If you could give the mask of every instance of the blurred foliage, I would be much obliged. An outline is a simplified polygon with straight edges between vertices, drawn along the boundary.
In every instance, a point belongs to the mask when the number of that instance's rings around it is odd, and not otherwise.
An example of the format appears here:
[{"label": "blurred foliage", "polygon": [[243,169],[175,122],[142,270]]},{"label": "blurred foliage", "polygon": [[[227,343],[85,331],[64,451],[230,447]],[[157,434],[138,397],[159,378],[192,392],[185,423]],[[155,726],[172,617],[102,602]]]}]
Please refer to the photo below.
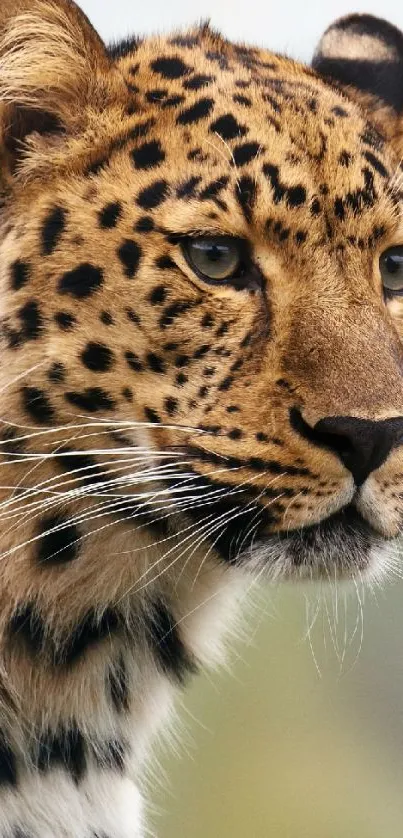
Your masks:
[{"label": "blurred foliage", "polygon": [[165,769],[169,778],[153,796],[159,814],[153,820],[160,838],[330,838],[403,838],[403,607],[403,583],[399,583],[383,592],[368,595],[361,611],[362,591],[348,593],[346,606],[343,592],[324,601],[320,594],[289,587],[266,591],[259,619],[250,619],[252,642],[236,646],[239,656],[229,672],[199,677],[186,694],[180,714],[187,727],[179,756],[164,752],[157,775]]}]

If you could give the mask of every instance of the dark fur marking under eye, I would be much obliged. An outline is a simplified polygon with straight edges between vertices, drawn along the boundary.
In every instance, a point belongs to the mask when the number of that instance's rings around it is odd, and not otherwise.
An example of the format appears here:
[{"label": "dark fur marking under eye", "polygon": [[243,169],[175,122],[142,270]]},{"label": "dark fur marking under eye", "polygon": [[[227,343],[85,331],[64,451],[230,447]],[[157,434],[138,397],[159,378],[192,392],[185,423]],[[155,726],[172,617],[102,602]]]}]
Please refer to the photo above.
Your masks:
[{"label": "dark fur marking under eye", "polygon": [[160,319],[159,324],[162,329],[164,329],[172,325],[177,317],[186,312],[192,308],[200,304],[198,301],[194,302],[186,301],[178,301],[173,303],[166,308],[163,313]]},{"label": "dark fur marking under eye", "polygon": [[97,372],[104,372],[109,370],[113,364],[114,359],[113,352],[106,345],[99,343],[89,342],[81,354],[82,361],[85,366],[92,371]]},{"label": "dark fur marking under eye", "polygon": [[37,424],[46,425],[50,424],[54,420],[55,414],[54,409],[50,403],[44,391],[38,388],[25,386],[21,391],[24,410]]},{"label": "dark fur marking under eye", "polygon": [[29,265],[25,262],[20,260],[15,260],[10,267],[10,283],[12,290],[17,291],[24,287],[28,282],[30,278],[30,269]]},{"label": "dark fur marking under eye", "polygon": [[190,653],[186,648],[182,640],[174,618],[168,608],[161,600],[157,600],[152,606],[151,611],[146,615],[146,630],[150,648],[155,657],[156,662],[163,672],[182,684],[187,675],[196,671],[195,663]]},{"label": "dark fur marking under eye", "polygon": [[209,116],[214,106],[214,100],[212,99],[205,98],[199,100],[190,107],[179,114],[176,121],[181,125],[187,125],[195,123]]},{"label": "dark fur marking under eye", "polygon": [[139,148],[132,150],[132,159],[136,168],[142,170],[148,170],[160,165],[165,159],[165,153],[162,148],[160,142],[155,140],[143,144]]},{"label": "dark fur marking under eye", "polygon": [[92,413],[107,410],[113,410],[115,407],[115,402],[106,392],[99,388],[88,388],[81,392],[69,392],[65,393],[65,399],[71,404],[87,412]]},{"label": "dark fur marking under eye", "polygon": [[103,283],[103,271],[99,268],[89,263],[83,263],[76,268],[65,273],[60,280],[58,288],[60,294],[69,294],[77,299],[83,299],[89,297],[99,289]]},{"label": "dark fur marking under eye", "polygon": [[39,564],[56,565],[70,562],[77,558],[79,549],[80,536],[77,527],[60,514],[48,516],[42,519],[39,531],[40,538],[37,556],[37,560]]},{"label": "dark fur marking under eye", "polygon": [[56,249],[66,225],[67,211],[61,207],[56,207],[50,211],[50,212],[45,219],[41,232],[42,242],[42,251],[44,255],[49,255]]},{"label": "dark fur marking under eye", "polygon": [[166,198],[168,194],[168,183],[164,179],[153,183],[140,192],[137,198],[137,204],[146,210],[152,210],[159,206]]},{"label": "dark fur marking under eye", "polygon": [[187,75],[192,71],[178,56],[163,56],[151,62],[151,69],[156,73],[167,79],[177,79]]},{"label": "dark fur marking under eye", "polygon": [[118,202],[114,202],[106,205],[98,212],[99,223],[102,228],[109,229],[116,227],[118,221],[121,216],[122,212],[122,205]]},{"label": "dark fur marking under eye", "polygon": [[42,773],[49,771],[56,766],[64,768],[71,776],[77,785],[86,771],[85,748],[84,737],[78,728],[74,725],[68,728],[61,728],[54,732],[48,731],[42,734],[38,739],[36,747],[37,749],[33,760],[36,765],[38,771]]},{"label": "dark fur marking under eye", "polygon": [[141,250],[138,244],[133,240],[128,239],[123,242],[118,251],[118,256],[124,267],[124,273],[129,278],[133,278],[138,270],[141,256]]},{"label": "dark fur marking under eye", "polygon": [[224,140],[229,140],[244,136],[248,130],[247,128],[239,123],[232,114],[228,113],[218,118],[215,122],[211,124],[210,129],[211,132],[219,134]]}]

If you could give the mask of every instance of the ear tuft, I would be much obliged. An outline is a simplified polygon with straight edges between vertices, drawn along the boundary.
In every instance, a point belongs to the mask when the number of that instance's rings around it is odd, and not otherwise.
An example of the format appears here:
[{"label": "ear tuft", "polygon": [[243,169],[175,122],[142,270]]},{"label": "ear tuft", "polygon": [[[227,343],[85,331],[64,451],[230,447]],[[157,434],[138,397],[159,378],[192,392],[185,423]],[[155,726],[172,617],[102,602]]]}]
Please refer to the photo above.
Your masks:
[{"label": "ear tuft", "polygon": [[370,15],[353,14],[340,19],[330,26],[323,35],[312,62],[314,69],[338,84],[353,87],[365,94],[370,94],[400,114],[403,110],[403,33],[394,26],[386,21]]}]

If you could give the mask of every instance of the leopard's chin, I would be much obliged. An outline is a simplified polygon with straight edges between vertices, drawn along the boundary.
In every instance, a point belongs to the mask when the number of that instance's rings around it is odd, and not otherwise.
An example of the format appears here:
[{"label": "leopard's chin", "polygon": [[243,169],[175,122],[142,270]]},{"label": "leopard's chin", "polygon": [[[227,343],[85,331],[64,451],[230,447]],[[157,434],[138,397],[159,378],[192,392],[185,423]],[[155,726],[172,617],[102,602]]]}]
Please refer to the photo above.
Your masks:
[{"label": "leopard's chin", "polygon": [[260,566],[266,564],[270,578],[276,580],[291,579],[322,580],[332,582],[352,579],[359,576],[363,580],[374,578],[380,579],[392,570],[401,541],[396,538],[387,538],[375,530],[362,516],[354,506],[350,504],[321,522],[294,530],[277,533],[275,538],[271,536],[266,542],[261,541],[254,551],[253,560]]}]

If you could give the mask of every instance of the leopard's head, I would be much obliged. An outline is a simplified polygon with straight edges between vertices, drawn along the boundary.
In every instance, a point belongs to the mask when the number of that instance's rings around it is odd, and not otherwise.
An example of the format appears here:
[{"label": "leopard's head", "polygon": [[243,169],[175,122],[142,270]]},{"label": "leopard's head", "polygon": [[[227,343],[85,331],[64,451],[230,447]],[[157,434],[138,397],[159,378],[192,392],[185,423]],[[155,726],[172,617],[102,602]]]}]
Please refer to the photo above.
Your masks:
[{"label": "leopard's head", "polygon": [[[120,448],[110,443],[109,459],[80,428],[90,424],[122,430],[127,443],[153,456],[146,478],[151,486],[156,469],[164,488],[148,495],[148,516],[167,521],[166,539],[178,528],[226,562],[267,570],[272,577],[346,576],[383,570],[394,563],[403,520],[403,349],[402,344],[403,246],[402,187],[403,35],[388,24],[362,15],[338,21],[324,36],[311,69],[266,51],[227,42],[208,28],[106,48],[73,3],[5,2],[0,13],[1,183],[1,251],[3,447],[14,486],[21,483],[17,446],[49,454],[49,435],[55,432],[67,463],[71,436],[83,450],[80,475],[70,466],[72,480],[92,481],[100,463],[116,477]],[[64,506],[58,526],[58,532],[72,533]],[[170,496],[169,513],[165,514],[161,491]]]}]

